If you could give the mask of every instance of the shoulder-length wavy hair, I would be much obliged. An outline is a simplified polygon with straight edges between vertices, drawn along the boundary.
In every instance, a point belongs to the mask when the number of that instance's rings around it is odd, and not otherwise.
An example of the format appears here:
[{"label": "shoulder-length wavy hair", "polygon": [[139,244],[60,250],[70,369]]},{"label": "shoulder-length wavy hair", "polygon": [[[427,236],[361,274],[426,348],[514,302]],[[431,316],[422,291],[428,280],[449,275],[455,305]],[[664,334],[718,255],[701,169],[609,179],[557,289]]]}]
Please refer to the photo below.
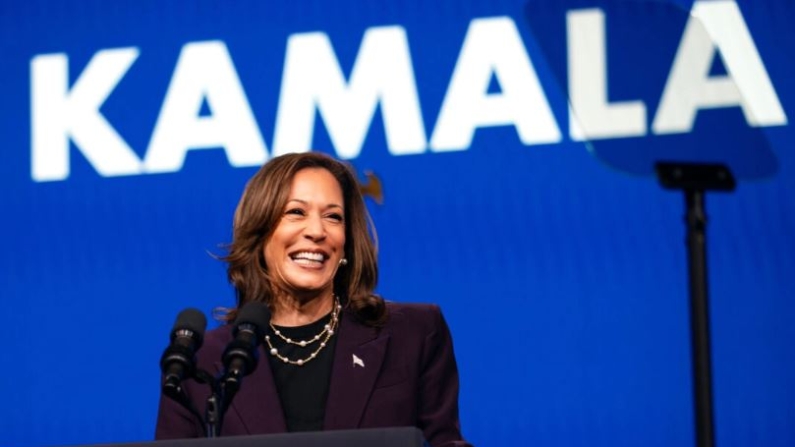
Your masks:
[{"label": "shoulder-length wavy hair", "polygon": [[278,287],[271,276],[264,257],[264,246],[270,238],[281,219],[288,200],[293,178],[299,171],[309,168],[322,168],[331,173],[340,185],[344,201],[345,243],[344,252],[348,264],[339,268],[334,279],[334,291],[343,303],[364,323],[373,326],[382,325],[386,318],[386,307],[382,298],[374,293],[378,275],[376,237],[374,225],[365,205],[356,176],[348,166],[327,155],[315,152],[280,155],[266,163],[248,182],[235,213],[233,227],[233,241],[227,246],[228,252],[222,259],[228,263],[227,273],[229,281],[236,290],[236,307],[228,310],[221,318],[229,322],[233,321],[239,309],[248,302],[257,301],[272,305]]}]

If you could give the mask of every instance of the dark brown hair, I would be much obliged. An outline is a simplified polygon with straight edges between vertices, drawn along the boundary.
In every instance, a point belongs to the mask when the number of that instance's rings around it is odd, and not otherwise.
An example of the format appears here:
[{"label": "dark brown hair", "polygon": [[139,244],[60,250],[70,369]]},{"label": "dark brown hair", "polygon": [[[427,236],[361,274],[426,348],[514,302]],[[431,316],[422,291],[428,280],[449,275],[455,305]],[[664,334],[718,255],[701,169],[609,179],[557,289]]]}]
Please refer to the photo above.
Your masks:
[{"label": "dark brown hair", "polygon": [[339,269],[334,279],[334,291],[346,307],[352,310],[358,319],[364,323],[373,326],[382,325],[386,317],[386,307],[382,298],[374,293],[378,275],[375,229],[364,202],[356,176],[348,166],[327,155],[315,152],[282,155],[269,161],[249,180],[235,212],[233,227],[233,241],[227,246],[228,254],[222,258],[228,265],[227,273],[229,282],[235,287],[237,307],[229,310],[221,319],[231,322],[236,317],[238,309],[248,302],[257,301],[272,305],[277,287],[269,273],[264,257],[263,248],[279,223],[288,199],[293,178],[299,171],[309,168],[322,168],[331,173],[340,185],[344,201],[345,243],[344,252],[348,263]]}]

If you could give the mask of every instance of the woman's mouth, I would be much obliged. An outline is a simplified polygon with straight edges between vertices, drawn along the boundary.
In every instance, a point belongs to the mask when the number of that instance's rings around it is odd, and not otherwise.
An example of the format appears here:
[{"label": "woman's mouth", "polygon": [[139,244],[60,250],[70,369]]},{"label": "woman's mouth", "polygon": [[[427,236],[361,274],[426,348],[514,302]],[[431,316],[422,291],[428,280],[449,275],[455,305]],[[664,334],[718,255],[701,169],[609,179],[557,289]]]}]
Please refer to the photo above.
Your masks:
[{"label": "woman's mouth", "polygon": [[323,262],[326,260],[327,256],[322,253],[305,251],[301,251],[290,255],[290,258],[296,263],[303,266],[312,267],[318,267],[322,266]]}]

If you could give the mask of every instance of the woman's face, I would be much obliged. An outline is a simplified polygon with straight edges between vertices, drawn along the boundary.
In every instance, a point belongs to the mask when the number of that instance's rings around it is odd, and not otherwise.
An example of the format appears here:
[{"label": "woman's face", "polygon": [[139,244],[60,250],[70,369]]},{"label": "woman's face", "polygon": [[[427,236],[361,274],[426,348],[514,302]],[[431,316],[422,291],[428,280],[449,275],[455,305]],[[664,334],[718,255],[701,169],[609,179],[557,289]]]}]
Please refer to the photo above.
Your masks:
[{"label": "woman's face", "polygon": [[292,181],[287,203],[274,232],[264,246],[264,257],[269,271],[291,289],[299,293],[316,292],[321,293],[333,293],[333,279],[341,260],[344,256],[345,237],[344,206],[341,187],[334,176],[324,168],[306,168],[297,172]]}]

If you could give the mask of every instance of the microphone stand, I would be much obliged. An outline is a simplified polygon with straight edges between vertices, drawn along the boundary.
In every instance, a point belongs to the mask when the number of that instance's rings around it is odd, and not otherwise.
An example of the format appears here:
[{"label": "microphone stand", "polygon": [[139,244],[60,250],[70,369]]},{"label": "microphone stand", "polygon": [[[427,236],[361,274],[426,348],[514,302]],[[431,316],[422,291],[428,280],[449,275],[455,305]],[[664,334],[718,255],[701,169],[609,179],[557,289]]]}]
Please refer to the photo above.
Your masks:
[{"label": "microphone stand", "polygon": [[[210,386],[211,392],[206,401],[206,405],[204,419],[205,424],[204,427],[206,438],[215,438],[220,436],[223,422],[224,416],[240,386],[241,378],[229,373],[217,380],[205,371],[199,370],[196,374],[197,378],[200,383],[206,383]],[[189,405],[187,399],[178,401],[184,405]],[[198,411],[192,410],[194,414],[198,415]]]},{"label": "microphone stand", "polygon": [[714,429],[712,399],[711,372],[706,245],[706,233],[705,192],[710,190],[727,192],[735,190],[736,182],[728,168],[723,165],[713,164],[693,164],[660,162],[655,165],[658,180],[664,188],[683,190],[685,196],[686,216],[689,284],[690,306],[690,317],[694,398],[694,410],[697,447],[714,447]]},{"label": "microphone stand", "polygon": [[210,388],[210,394],[206,401],[205,414],[202,416],[185,394],[184,390],[180,384],[164,386],[163,390],[166,395],[181,405],[189,411],[198,419],[203,422],[203,430],[206,438],[215,438],[220,436],[223,421],[223,417],[237,390],[237,387],[229,392],[225,392],[227,387],[224,379],[217,380],[210,374],[206,371],[198,369],[195,373],[195,378],[198,383],[207,384]]},{"label": "microphone stand", "polygon": [[225,410],[219,404],[220,400],[219,393],[219,387],[215,378],[205,371],[199,370],[196,375],[199,382],[208,384],[211,392],[207,399],[204,418],[198,418],[204,420],[204,429],[206,438],[215,438],[220,436],[223,414]]}]

